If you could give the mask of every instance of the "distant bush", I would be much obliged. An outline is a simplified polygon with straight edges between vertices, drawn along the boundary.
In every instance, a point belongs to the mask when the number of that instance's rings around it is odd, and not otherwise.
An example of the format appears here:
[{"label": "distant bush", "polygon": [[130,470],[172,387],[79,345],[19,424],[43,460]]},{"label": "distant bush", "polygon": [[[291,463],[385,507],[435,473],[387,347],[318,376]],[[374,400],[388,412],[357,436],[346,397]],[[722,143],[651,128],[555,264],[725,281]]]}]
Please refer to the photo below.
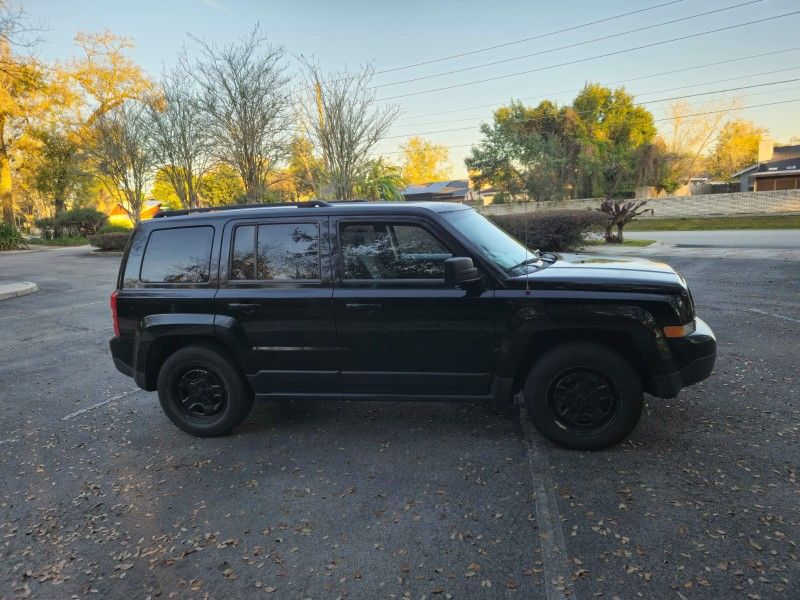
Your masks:
[{"label": "distant bush", "polygon": [[106,233],[112,233],[121,232],[130,233],[133,228],[122,225],[112,224],[107,223],[98,229],[97,233],[101,234]]},{"label": "distant bush", "polygon": [[55,219],[48,217],[35,220],[35,224],[37,228],[41,231],[42,238],[47,240],[52,239],[55,235]]},{"label": "distant bush", "polygon": [[42,238],[46,240],[52,240],[56,238],[80,236],[84,237],[97,233],[99,229],[106,225],[107,217],[104,213],[88,208],[80,208],[63,212],[53,218],[48,217],[37,219],[34,224],[41,232]]},{"label": "distant bush", "polygon": [[25,241],[22,235],[13,227],[8,223],[0,222],[0,250],[12,250],[26,247]]},{"label": "distant bush", "polygon": [[54,219],[55,237],[67,235],[76,235],[87,236],[95,234],[107,221],[107,215],[91,208],[80,208],[67,211],[60,214]]},{"label": "distant bush", "polygon": [[120,232],[100,233],[89,236],[89,243],[103,251],[123,251],[127,243],[131,233],[129,232]]},{"label": "distant bush", "polygon": [[488,216],[492,221],[522,242],[533,248],[550,251],[565,251],[577,249],[584,244],[589,233],[602,230],[607,220],[605,216],[596,211],[584,210],[553,210]]}]

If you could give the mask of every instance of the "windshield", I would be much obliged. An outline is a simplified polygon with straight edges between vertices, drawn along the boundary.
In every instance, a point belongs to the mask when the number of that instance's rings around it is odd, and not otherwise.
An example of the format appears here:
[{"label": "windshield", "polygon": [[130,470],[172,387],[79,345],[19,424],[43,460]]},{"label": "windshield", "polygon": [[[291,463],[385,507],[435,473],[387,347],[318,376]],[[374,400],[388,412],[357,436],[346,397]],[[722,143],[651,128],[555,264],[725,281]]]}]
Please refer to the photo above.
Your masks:
[{"label": "windshield", "polygon": [[525,272],[536,268],[542,265],[537,252],[529,249],[473,209],[442,213],[442,217],[453,225],[488,258],[506,272],[514,271]]}]

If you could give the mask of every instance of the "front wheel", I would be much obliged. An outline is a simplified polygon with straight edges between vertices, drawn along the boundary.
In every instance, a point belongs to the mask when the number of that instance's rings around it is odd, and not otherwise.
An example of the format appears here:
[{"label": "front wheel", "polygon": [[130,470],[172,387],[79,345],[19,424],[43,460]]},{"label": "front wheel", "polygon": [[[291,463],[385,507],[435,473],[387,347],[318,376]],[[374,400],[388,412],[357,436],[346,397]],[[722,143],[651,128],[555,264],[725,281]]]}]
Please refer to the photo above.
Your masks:
[{"label": "front wheel", "polygon": [[549,352],[534,364],[527,378],[524,393],[527,410],[535,426],[545,437],[567,448],[586,450],[608,448],[629,435],[636,426],[643,410],[643,393],[640,379],[628,361],[608,348],[596,343],[584,342],[565,343]]},{"label": "front wheel", "polygon": [[226,355],[214,349],[201,346],[187,346],[176,351],[165,360],[159,373],[157,384],[160,403],[166,415],[180,429],[195,436],[208,437],[227,434],[247,416],[253,404],[253,394],[237,369]]}]

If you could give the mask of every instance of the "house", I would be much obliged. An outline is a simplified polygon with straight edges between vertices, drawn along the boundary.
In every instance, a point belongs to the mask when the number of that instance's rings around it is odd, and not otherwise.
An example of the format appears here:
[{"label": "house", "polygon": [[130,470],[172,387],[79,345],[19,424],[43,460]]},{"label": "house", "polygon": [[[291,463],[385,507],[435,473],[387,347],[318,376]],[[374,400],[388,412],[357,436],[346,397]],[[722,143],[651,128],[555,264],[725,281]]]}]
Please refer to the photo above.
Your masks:
[{"label": "house", "polygon": [[403,189],[402,193],[406,201],[446,201],[472,204],[475,200],[475,196],[473,191],[469,185],[469,180],[461,180],[441,181],[422,184],[410,185]]},{"label": "house", "polygon": [[[119,202],[108,214],[108,224],[128,227],[133,227],[133,224],[128,213]],[[140,215],[140,220],[146,220],[152,218],[161,208],[161,202],[154,200],[149,200],[144,202]]]},{"label": "house", "polygon": [[800,145],[774,147],[771,138],[763,138],[759,145],[758,162],[743,169],[732,176],[739,179],[739,191],[762,191],[800,189]]}]

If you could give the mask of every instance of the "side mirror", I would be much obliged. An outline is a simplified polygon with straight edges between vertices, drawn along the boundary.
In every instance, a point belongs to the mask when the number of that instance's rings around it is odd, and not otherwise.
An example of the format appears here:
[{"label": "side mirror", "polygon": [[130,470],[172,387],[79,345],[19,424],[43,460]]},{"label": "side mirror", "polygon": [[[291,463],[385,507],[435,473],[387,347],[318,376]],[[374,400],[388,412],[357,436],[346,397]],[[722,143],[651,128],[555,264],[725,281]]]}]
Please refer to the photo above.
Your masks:
[{"label": "side mirror", "polygon": [[444,261],[445,284],[455,287],[474,284],[481,282],[481,277],[471,258],[467,257],[452,257]]}]

